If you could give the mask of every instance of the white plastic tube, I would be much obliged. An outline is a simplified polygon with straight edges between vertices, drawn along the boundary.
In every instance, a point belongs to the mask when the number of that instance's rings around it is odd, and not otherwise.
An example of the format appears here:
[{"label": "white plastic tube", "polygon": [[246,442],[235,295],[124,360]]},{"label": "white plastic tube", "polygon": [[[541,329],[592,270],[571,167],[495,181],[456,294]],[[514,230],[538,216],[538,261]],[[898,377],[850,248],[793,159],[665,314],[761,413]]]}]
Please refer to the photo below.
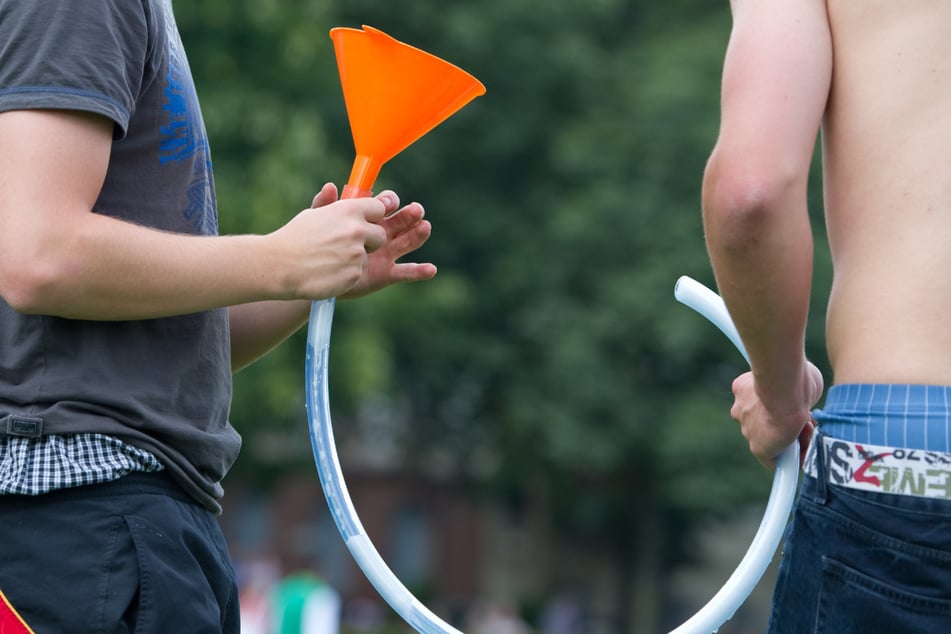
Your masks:
[{"label": "white plastic tube", "polygon": [[[411,626],[421,634],[462,634],[419,602],[388,567],[368,537],[356,512],[344,481],[335,446],[328,397],[328,366],[330,338],[335,299],[313,302],[309,324],[305,370],[307,408],[311,440],[317,468],[328,505],[343,540],[360,568],[385,601]],[[709,602],[671,634],[710,634],[731,618],[752,591],[766,570],[780,540],[793,502],[798,475],[798,447],[795,442],[779,459],[770,497],[764,517],[749,550],[724,586]],[[721,299],[714,293],[689,277],[681,277],[675,289],[675,297],[709,319],[727,335],[746,358],[746,352]]]},{"label": "white plastic tube", "polygon": [[419,602],[388,567],[371,542],[355,510],[344,480],[335,446],[329,405],[328,386],[328,364],[330,339],[335,300],[331,299],[313,302],[310,316],[305,367],[306,399],[312,445],[317,468],[328,505],[343,540],[360,568],[384,600],[410,625],[420,634],[462,634],[459,630],[446,623]]},{"label": "white plastic tube", "polygon": [[[770,496],[764,516],[749,548],[738,566],[718,593],[691,618],[674,630],[671,634],[709,634],[718,630],[721,625],[731,618],[753,590],[768,567],[780,542],[794,502],[799,472],[799,446],[796,440],[778,459]],[[683,276],[675,284],[675,299],[694,309],[713,323],[730,339],[749,363],[749,357],[723,301],[716,293],[689,277]]]}]

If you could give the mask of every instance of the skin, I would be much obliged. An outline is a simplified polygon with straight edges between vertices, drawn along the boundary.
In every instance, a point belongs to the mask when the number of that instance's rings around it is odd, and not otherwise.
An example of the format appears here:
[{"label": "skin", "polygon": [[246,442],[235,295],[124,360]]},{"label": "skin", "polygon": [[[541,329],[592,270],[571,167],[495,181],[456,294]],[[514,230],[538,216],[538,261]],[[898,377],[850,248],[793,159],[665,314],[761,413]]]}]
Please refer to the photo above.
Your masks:
[{"label": "skin", "polygon": [[707,244],[717,283],[751,357],[751,370],[734,381],[735,402],[730,414],[737,419],[754,455],[768,467],[794,439],[808,440],[812,430],[810,411],[822,395],[824,377],[804,356],[804,343],[812,270],[813,244],[806,203],[807,178],[820,128],[826,219],[834,270],[826,327],[827,348],[835,382],[951,384],[951,325],[951,248],[951,121],[946,115],[951,104],[951,84],[944,80],[951,71],[951,5],[932,0],[908,3],[837,0],[732,0],[734,22],[723,71],[721,130],[703,178],[703,213]]},{"label": "skin", "polygon": [[418,202],[401,207],[397,195],[389,190],[371,198],[339,200],[335,185],[326,184],[307,208],[267,235],[189,236],[155,230],[92,212],[105,177],[112,143],[113,123],[104,118],[85,113],[35,110],[0,113],[0,296],[19,312],[92,320],[124,320],[156,318],[224,307],[229,307],[233,369],[238,370],[267,352],[307,322],[311,301],[330,297],[355,298],[396,283],[431,279],[437,271],[431,263],[397,263],[397,259],[419,248],[428,238],[432,228]]}]

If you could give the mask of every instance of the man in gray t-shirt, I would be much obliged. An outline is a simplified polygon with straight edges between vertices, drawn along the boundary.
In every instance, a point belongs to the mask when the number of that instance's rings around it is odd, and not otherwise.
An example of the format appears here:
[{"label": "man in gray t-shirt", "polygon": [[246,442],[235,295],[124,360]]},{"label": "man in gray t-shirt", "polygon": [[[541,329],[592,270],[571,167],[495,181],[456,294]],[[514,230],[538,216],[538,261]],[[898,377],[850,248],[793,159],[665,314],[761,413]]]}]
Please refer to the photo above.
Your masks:
[{"label": "man in gray t-shirt", "polygon": [[[268,235],[220,236],[210,149],[195,90],[169,0],[112,1],[108,0],[0,0],[0,503],[14,510],[39,503],[22,521],[45,517],[39,536],[5,518],[0,525],[0,589],[34,628],[78,632],[76,611],[97,612],[69,596],[37,597],[20,577],[47,578],[43,561],[52,566],[64,592],[79,592],[90,571],[77,568],[81,559],[49,548],[59,530],[98,525],[89,506],[82,506],[83,517],[70,516],[71,507],[105,495],[150,496],[160,489],[169,503],[189,505],[208,516],[220,511],[221,481],[236,457],[241,440],[229,422],[232,371],[257,359],[305,323],[311,301],[333,296],[356,297],[397,282],[428,279],[436,273],[433,265],[395,262],[427,240],[430,228],[418,203],[402,207],[392,191],[367,199],[338,201],[336,187],[326,184],[308,208]],[[173,536],[183,531],[181,513],[161,513],[155,529]],[[220,539],[215,523],[201,520],[209,543]],[[100,506],[104,518],[117,514],[118,502]],[[137,542],[135,523],[126,522],[131,542]],[[227,590],[211,601],[228,602]],[[231,572],[226,558],[214,564]]]}]

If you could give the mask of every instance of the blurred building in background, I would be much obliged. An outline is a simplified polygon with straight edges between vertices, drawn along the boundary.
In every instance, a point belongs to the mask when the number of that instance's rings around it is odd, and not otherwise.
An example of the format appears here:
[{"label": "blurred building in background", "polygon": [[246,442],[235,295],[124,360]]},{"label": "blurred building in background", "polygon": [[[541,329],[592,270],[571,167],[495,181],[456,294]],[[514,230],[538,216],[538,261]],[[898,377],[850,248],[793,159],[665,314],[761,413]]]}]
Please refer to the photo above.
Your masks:
[{"label": "blurred building in background", "polygon": [[[664,632],[686,619],[717,591],[744,554],[760,519],[761,509],[752,509],[737,519],[709,524],[692,565],[669,573],[670,588],[654,588],[638,601],[626,595],[626,580],[607,539],[570,541],[558,532],[544,498],[501,501],[496,496],[481,496],[447,478],[406,475],[392,465],[383,465],[371,447],[352,449],[341,460],[348,466],[346,479],[352,500],[369,536],[393,572],[427,607],[467,634],[632,634],[631,624],[656,623]],[[278,634],[266,626],[264,596],[289,572],[287,561],[308,561],[314,573],[341,597],[341,633],[390,634],[409,631],[377,594],[347,551],[330,514],[315,470],[281,478],[266,489],[237,477],[227,480],[222,522],[237,565],[251,634]],[[720,631],[727,634],[761,631],[766,622],[774,572],[770,571],[746,605]],[[632,615],[631,610],[645,609],[652,614]]]}]

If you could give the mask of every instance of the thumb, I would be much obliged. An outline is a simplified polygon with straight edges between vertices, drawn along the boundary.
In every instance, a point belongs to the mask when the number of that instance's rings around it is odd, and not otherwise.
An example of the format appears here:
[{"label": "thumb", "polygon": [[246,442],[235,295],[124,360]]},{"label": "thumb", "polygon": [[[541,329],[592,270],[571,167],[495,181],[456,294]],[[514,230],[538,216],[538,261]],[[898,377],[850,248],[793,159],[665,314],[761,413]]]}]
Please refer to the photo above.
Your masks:
[{"label": "thumb", "polygon": [[311,208],[317,208],[325,206],[335,202],[338,198],[338,192],[335,184],[331,183],[326,183],[314,198],[312,202]]},{"label": "thumb", "polygon": [[814,418],[810,414],[810,418],[801,431],[798,438],[800,455],[800,468],[803,465],[808,448],[814,434],[816,425]]}]

